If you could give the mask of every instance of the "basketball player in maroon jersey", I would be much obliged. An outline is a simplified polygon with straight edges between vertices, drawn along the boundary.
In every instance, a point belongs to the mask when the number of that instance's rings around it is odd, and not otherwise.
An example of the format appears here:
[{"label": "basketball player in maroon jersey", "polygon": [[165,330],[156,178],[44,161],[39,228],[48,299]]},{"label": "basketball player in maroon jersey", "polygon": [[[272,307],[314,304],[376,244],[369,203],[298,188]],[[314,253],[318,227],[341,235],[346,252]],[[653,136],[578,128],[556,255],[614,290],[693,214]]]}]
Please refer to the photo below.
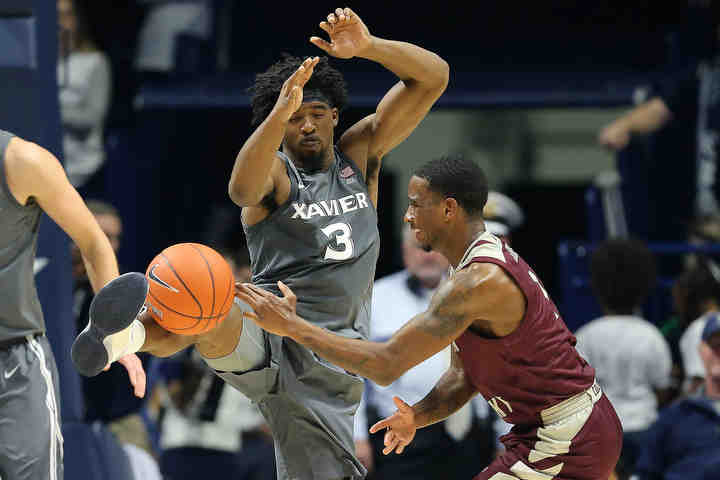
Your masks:
[{"label": "basketball player in maroon jersey", "polygon": [[442,158],[428,162],[413,174],[408,187],[409,204],[405,217],[420,244],[444,254],[452,265],[450,277],[439,287],[428,310],[414,317],[388,341],[379,343],[341,337],[305,321],[295,313],[296,296],[281,283],[282,298],[249,284],[237,285],[237,295],[255,309],[260,327],[305,345],[334,364],[383,385],[391,383],[410,368],[452,344],[452,361],[449,369],[425,398],[411,407],[396,397],[397,413],[372,426],[371,433],[386,428],[384,453],[401,453],[413,438],[417,429],[445,419],[479,392],[505,421],[514,425],[510,433],[500,438],[507,450],[476,476],[475,480],[543,479],[604,480],[611,476],[622,446],[622,429],[615,411],[595,380],[595,370],[575,351],[576,342],[535,273],[504,241],[486,231],[481,213],[487,198],[487,181],[480,167],[462,157]]}]

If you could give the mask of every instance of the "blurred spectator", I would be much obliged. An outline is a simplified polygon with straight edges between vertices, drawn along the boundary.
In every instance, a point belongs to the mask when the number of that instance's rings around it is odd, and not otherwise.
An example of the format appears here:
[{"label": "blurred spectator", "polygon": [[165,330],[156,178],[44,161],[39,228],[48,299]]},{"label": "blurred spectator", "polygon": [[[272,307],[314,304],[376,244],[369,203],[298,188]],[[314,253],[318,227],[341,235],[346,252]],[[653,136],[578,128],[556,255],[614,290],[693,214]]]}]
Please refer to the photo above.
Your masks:
[{"label": "blurred spectator", "polygon": [[[720,243],[720,215],[704,215],[698,217],[691,222],[688,229],[688,236],[687,241],[690,245],[699,246],[716,243]],[[698,265],[699,261],[702,260],[698,254],[687,254],[685,261],[685,268],[688,270]]]},{"label": "blurred spectator", "polygon": [[[138,478],[149,479],[160,478],[159,470],[154,459],[148,430],[142,414],[146,399],[136,397],[129,387],[125,368],[114,362],[109,370],[95,377],[82,377],[85,408],[85,421],[90,422],[98,421],[106,425],[125,449],[135,472],[142,472]],[[76,319],[76,326],[78,333],[87,326],[90,303],[93,297],[93,293],[78,246],[71,244],[71,252],[74,289],[73,313]],[[115,253],[119,250],[122,233],[122,221],[117,210],[112,205],[96,200],[87,200],[86,204],[107,236]],[[143,353],[138,354],[147,372],[150,365],[150,356]]]},{"label": "blurred spectator", "polygon": [[[199,354],[192,348],[167,359],[160,360],[160,384],[152,393],[162,410],[159,419],[161,459],[161,468],[166,480],[194,479],[206,476],[221,476],[239,480],[275,480],[275,466],[273,440],[267,424],[256,406],[236,389],[226,387],[225,382],[210,369]],[[250,281],[249,256],[246,249],[240,247],[234,255],[223,254],[231,265],[236,281]]]},{"label": "blurred spectator", "polygon": [[677,280],[673,288],[673,295],[677,312],[681,319],[681,324],[686,327],[679,339],[678,346],[684,374],[683,392],[690,393],[704,382],[705,372],[698,350],[701,340],[701,334],[708,318],[719,315],[720,309],[720,268],[713,262],[707,259],[701,259],[695,267],[683,273]]},{"label": "blurred spectator", "polygon": [[524,213],[517,203],[509,197],[497,191],[488,191],[488,199],[483,210],[483,216],[487,230],[500,237],[503,237],[508,243],[512,242],[511,233],[524,224]]},{"label": "blurred spectator", "polygon": [[[629,143],[632,135],[656,132],[671,121],[676,120],[683,123],[696,123],[696,160],[682,160],[684,165],[693,165],[696,172],[695,191],[695,213],[702,215],[720,213],[717,197],[717,167],[718,141],[720,130],[720,57],[716,56],[709,61],[700,63],[699,68],[690,70],[663,85],[658,95],[639,105],[604,128],[599,135],[598,142],[614,150],[624,149]],[[712,40],[717,44],[720,39],[717,18],[713,18],[713,30],[716,37]],[[705,8],[710,11],[710,1]]]},{"label": "blurred spectator", "polygon": [[704,480],[709,478],[716,479],[718,471],[718,458],[720,458],[720,409],[720,320],[716,317],[710,317],[702,332],[699,352],[707,375],[701,388],[693,395],[682,399],[660,412],[659,418],[648,432],[633,478],[639,480]]},{"label": "blurred spectator", "polygon": [[[198,62],[208,61],[207,51],[203,50],[210,38],[213,24],[212,0],[139,0],[148,6],[139,35],[135,65],[137,71],[154,74],[169,74],[179,71],[198,69]],[[212,62],[206,65],[211,66]]]},{"label": "blurred spectator", "polygon": [[81,187],[100,168],[105,160],[104,139],[104,125],[111,98],[111,69],[109,61],[105,54],[99,50],[90,35],[86,17],[73,0],[58,0],[57,6],[60,30],[59,35],[59,48],[58,73],[60,110],[63,133],[64,166],[72,186]]},{"label": "blurred spectator", "polygon": [[669,346],[657,327],[638,315],[656,280],[655,258],[642,241],[630,239],[612,239],[599,246],[592,254],[590,268],[592,289],[606,316],[592,320],[577,331],[577,347],[595,369],[597,380],[612,403],[621,421],[624,430],[623,447],[617,469],[619,479],[627,478],[632,471],[647,430],[657,417],[659,407],[668,401],[668,390],[671,385],[672,360]]},{"label": "blurred spectator", "polygon": [[270,432],[257,407],[238,391],[232,388],[225,388],[225,384],[205,363],[193,348],[166,359],[160,360],[160,382],[154,394],[159,395],[163,411],[159,418],[160,446],[160,465],[165,480],[181,480],[216,476],[242,480],[273,480],[275,476],[274,449]]}]

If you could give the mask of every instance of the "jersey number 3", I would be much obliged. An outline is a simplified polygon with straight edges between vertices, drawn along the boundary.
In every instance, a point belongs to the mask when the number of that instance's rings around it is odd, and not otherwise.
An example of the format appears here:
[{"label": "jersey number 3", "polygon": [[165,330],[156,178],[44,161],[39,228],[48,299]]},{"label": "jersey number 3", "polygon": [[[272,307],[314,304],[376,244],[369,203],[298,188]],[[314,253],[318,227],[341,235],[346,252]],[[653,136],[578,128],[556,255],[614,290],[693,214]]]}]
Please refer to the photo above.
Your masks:
[{"label": "jersey number 3", "polygon": [[354,245],[351,236],[352,230],[349,224],[339,222],[328,225],[320,230],[328,237],[328,238],[331,243],[334,238],[337,249],[330,245],[326,247],[324,258],[331,260],[345,260],[351,258],[353,254]]}]

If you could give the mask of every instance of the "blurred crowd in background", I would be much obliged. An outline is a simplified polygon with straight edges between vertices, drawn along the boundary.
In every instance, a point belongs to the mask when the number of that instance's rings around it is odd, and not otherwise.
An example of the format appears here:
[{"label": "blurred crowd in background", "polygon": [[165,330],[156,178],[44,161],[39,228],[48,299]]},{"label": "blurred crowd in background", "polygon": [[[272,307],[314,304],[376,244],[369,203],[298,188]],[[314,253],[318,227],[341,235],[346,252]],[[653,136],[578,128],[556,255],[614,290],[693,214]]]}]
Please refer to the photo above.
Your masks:
[{"label": "blurred crowd in background", "polygon": [[[623,451],[616,473],[619,479],[717,478],[720,440],[720,268],[720,210],[718,204],[718,135],[720,131],[720,67],[717,4],[697,0],[662,6],[641,2],[608,2],[593,6],[571,2],[544,2],[540,5],[431,6],[418,8],[353,6],[382,36],[412,40],[442,54],[451,65],[451,84],[428,121],[451,119],[468,145],[482,140],[483,112],[548,110],[601,112],[588,121],[593,135],[543,180],[532,135],[516,139],[507,164],[518,170],[514,176],[497,175],[484,213],[488,229],[511,243],[540,273],[620,417],[625,431]],[[144,271],[147,261],[167,245],[184,241],[204,242],[221,252],[233,266],[238,282],[251,277],[238,208],[227,198],[227,183],[235,153],[250,131],[247,89],[255,73],[267,67],[282,52],[313,54],[308,39],[327,6],[250,5],[245,2],[210,0],[141,0],[122,2],[58,0],[58,81],[65,169],[117,251],[122,271]],[[215,376],[191,350],[165,360],[142,357],[150,382],[146,399],[134,398],[118,365],[96,378],[82,380],[87,421],[106,424],[126,450],[138,478],[181,479],[216,474],[239,479],[271,479],[276,475],[271,434],[254,405]],[[367,426],[394,411],[393,394],[411,403],[423,398],[448,365],[448,352],[440,352],[386,388],[368,382],[355,430],[357,452],[373,479],[471,478],[502,449],[497,439],[509,429],[480,398],[439,425],[423,429],[403,456],[382,456],[381,435],[368,435]],[[417,161],[400,151],[387,160],[392,167],[380,183],[381,254],[373,300],[371,337],[384,340],[409,317],[423,310],[448,269],[445,258],[420,249],[400,224],[397,198],[404,198],[403,163]],[[367,113],[392,80],[368,62],[336,62],[351,84],[351,107],[338,128]],[[73,250],[74,306],[78,329],[83,329],[92,293],[77,250]],[[564,182],[566,170],[587,161],[592,175]],[[598,152],[602,161],[587,160],[581,148]],[[493,172],[501,168],[485,157],[477,159]],[[472,154],[472,147],[457,144],[456,151]],[[452,473],[444,459],[454,458]]]}]

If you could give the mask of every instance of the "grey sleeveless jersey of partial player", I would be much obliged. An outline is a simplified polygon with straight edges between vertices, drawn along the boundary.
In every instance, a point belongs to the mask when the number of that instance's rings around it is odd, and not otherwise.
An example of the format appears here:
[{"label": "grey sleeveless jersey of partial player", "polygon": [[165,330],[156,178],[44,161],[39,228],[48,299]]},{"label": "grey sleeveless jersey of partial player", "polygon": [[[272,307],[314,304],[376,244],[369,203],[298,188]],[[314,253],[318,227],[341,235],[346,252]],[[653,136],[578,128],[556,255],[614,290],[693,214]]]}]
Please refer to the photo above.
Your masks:
[{"label": "grey sleeveless jersey of partial player", "polygon": [[9,190],[5,162],[6,151],[13,134],[0,130],[0,208],[0,341],[45,331],[45,325],[35,285],[33,269],[37,244],[40,217],[42,212],[39,206],[32,199],[27,206],[20,205]]},{"label": "grey sleeveless jersey of partial player", "polygon": [[371,296],[379,247],[379,237],[377,213],[372,203],[362,174],[353,162],[336,149],[334,162],[327,171],[308,173],[301,171],[282,153],[291,182],[291,192],[288,200],[259,223],[245,228],[253,275],[251,282],[278,294],[277,281],[282,281],[294,291],[298,298],[297,309],[299,315],[311,322],[346,336],[367,338],[368,334]]}]

